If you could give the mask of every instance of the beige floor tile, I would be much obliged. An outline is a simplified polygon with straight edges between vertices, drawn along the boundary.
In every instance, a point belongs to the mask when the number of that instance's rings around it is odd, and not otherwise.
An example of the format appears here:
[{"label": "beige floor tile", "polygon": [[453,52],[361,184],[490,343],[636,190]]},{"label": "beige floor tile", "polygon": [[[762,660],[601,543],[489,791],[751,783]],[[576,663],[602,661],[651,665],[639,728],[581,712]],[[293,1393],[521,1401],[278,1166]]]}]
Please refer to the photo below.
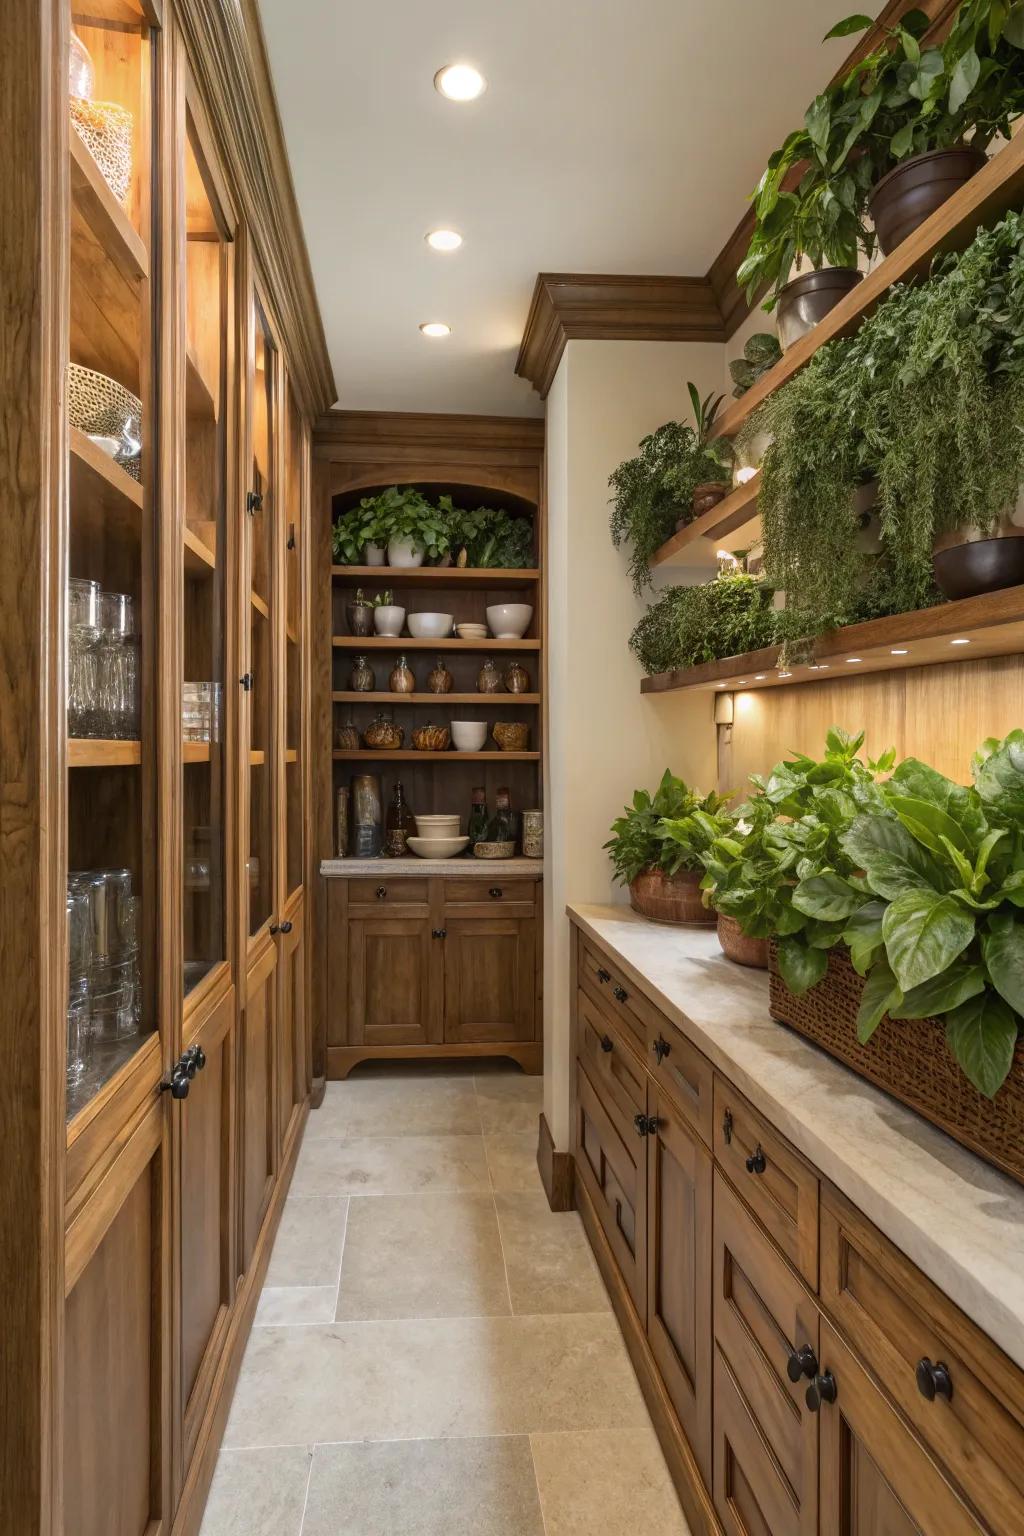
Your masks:
[{"label": "beige floor tile", "polygon": [[480,1135],[481,1125],[473,1078],[436,1076],[393,1078],[360,1078],[328,1084],[323,1106],[308,1117],[307,1140],[359,1136]]},{"label": "beige floor tile", "polygon": [[644,1427],[650,1422],[612,1314],[339,1323],[326,1327],[254,1329],[250,1336],[224,1441],[230,1447],[339,1441],[461,1437],[584,1428]]},{"label": "beige floor tile", "polygon": [[347,1204],[346,1197],[303,1197],[290,1194],[285,1204],[280,1225],[275,1240],[265,1281],[267,1287],[299,1287],[336,1286],[344,1238]]},{"label": "beige floor tile", "polygon": [[516,1314],[594,1312],[609,1308],[610,1303],[578,1214],[574,1212],[552,1213],[544,1192],[500,1193],[495,1196],[500,1234],[513,1310]]},{"label": "beige floor tile", "polygon": [[487,1169],[481,1137],[464,1136],[408,1137],[305,1140],[297,1160],[292,1190],[297,1194],[383,1194],[433,1190],[438,1192],[489,1189]]},{"label": "beige floor tile", "polygon": [[547,1536],[622,1536],[635,1531],[655,1533],[659,1536],[690,1536],[690,1528],[682,1513],[653,1428],[626,1431],[553,1434],[534,1434],[531,1440]]},{"label": "beige floor tile", "polygon": [[223,1451],[219,1457],[199,1536],[300,1536],[312,1451],[312,1446],[278,1446],[270,1449]]},{"label": "beige floor tile", "polygon": [[530,1076],[520,1073],[504,1074],[479,1074],[476,1079],[476,1090],[484,1134],[532,1134],[536,1143],[539,1116],[543,1108],[543,1079],[539,1076]]},{"label": "beige floor tile", "polygon": [[258,1304],[253,1326],[291,1326],[330,1323],[334,1317],[337,1293],[336,1283],[329,1286],[305,1286],[264,1287]]},{"label": "beige floor tile", "polygon": [[510,1306],[493,1197],[488,1194],[419,1194],[408,1196],[352,1197],[336,1315],[340,1320],[508,1315]]},{"label": "beige floor tile", "polygon": [[524,1135],[506,1134],[485,1136],[484,1143],[491,1184],[495,1192],[535,1192],[543,1189],[537,1165],[537,1134]]},{"label": "beige floor tile", "polygon": [[403,1536],[545,1536],[528,1438],[511,1435],[500,1439],[424,1440],[320,1446],[315,1449],[303,1536]]}]

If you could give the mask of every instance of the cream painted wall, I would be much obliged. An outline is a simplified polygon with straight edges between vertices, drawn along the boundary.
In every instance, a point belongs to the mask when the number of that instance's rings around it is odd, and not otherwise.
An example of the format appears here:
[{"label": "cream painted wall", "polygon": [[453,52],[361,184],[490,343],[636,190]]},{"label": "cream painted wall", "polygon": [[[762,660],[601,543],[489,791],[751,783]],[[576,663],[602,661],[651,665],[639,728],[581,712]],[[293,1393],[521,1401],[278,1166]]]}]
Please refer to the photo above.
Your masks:
[{"label": "cream painted wall", "polygon": [[633,599],[624,552],[613,549],[608,529],[608,474],[635,451],[640,438],[665,421],[684,416],[689,407],[685,383],[691,378],[704,393],[719,386],[724,367],[722,344],[642,342],[569,341],[547,400],[546,439],[548,548],[547,557],[548,726],[545,791],[546,855],[545,896],[545,1115],[557,1148],[567,1150],[570,1138],[569,934],[565,902],[624,900],[602,847],[610,824],[637,786],[653,788],[666,766],[702,788],[714,787],[715,733],[710,695],[641,696],[641,670],[628,648],[628,637],[647,604]]}]

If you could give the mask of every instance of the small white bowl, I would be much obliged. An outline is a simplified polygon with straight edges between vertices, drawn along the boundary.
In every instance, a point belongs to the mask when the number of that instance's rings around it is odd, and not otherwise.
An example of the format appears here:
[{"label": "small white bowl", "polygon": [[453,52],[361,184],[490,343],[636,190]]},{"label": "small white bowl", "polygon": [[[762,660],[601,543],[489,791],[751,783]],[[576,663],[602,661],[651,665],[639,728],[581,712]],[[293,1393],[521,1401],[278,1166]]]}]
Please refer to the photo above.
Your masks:
[{"label": "small white bowl", "polygon": [[408,845],[418,857],[425,859],[450,859],[458,856],[468,845],[470,840],[467,835],[440,837],[411,837],[407,839]]},{"label": "small white bowl", "polygon": [[533,616],[533,607],[526,604],[509,603],[489,606],[486,611],[488,624],[494,637],[498,639],[519,639],[524,636]]},{"label": "small white bowl", "polygon": [[408,626],[411,637],[422,639],[443,639],[450,636],[453,624],[453,617],[449,614],[429,612],[408,614]]},{"label": "small white bowl", "polygon": [[461,752],[477,752],[482,750],[486,740],[488,727],[486,722],[453,721],[451,723],[451,732],[454,749]]},{"label": "small white bowl", "polygon": [[458,836],[460,832],[460,816],[457,814],[445,815],[416,816],[417,831],[420,837]]},{"label": "small white bowl", "polygon": [[457,633],[460,638],[464,640],[483,640],[487,638],[488,634],[487,626],[483,625],[477,626],[457,625]]},{"label": "small white bowl", "polygon": [[395,605],[384,605],[374,609],[374,623],[375,631],[378,635],[388,637],[397,637],[401,635],[407,611],[402,607]]}]

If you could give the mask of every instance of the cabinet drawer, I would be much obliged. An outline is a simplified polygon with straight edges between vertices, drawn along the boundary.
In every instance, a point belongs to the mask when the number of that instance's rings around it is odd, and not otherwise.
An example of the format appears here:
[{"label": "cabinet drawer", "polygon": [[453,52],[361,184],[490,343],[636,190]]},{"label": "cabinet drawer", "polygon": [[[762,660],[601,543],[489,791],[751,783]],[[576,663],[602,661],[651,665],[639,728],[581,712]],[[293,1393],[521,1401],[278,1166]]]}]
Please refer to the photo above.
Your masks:
[{"label": "cabinet drawer", "polygon": [[428,899],[428,883],[426,879],[381,876],[376,878],[350,879],[348,883],[349,903],[380,908],[386,908],[398,905],[407,906],[413,904],[426,906]]},{"label": "cabinet drawer", "polygon": [[634,1135],[634,1117],[646,1109],[646,1084],[644,1072],[634,1050],[627,1043],[620,1026],[609,1022],[581,988],[577,995],[577,1054],[592,1083],[600,1094],[609,1115],[623,1139]]},{"label": "cabinet drawer", "polygon": [[714,1150],[716,1159],[780,1249],[815,1291],[818,1283],[818,1177],[791,1146],[717,1073],[714,1082]]},{"label": "cabinet drawer", "polygon": [[660,1089],[664,1089],[689,1123],[709,1146],[712,1140],[713,1110],[713,1069],[709,1061],[676,1026],[660,1014],[656,1021],[649,1022],[647,1033],[648,1054],[647,1065]]},{"label": "cabinet drawer", "polygon": [[[850,1341],[856,1357],[868,1366],[992,1531],[1024,1533],[1024,1376],[932,1283],[837,1192],[826,1186],[821,1197],[821,1299]],[[951,1397],[940,1391],[930,1400],[919,1391],[916,1374],[922,1361],[946,1368]],[[928,1373],[922,1369],[922,1381],[928,1386]]]},{"label": "cabinet drawer", "polygon": [[579,981],[592,997],[608,1010],[610,1017],[619,1020],[637,1041],[641,1051],[645,1051],[648,1027],[657,1028],[662,1016],[602,952],[592,947],[589,942],[581,937],[579,959]]},{"label": "cabinet drawer", "polygon": [[514,906],[532,915],[535,904],[536,884],[532,881],[520,879],[509,880],[500,878],[473,878],[465,877],[444,880],[444,897],[446,904],[459,906],[468,904],[490,909],[501,909]]},{"label": "cabinet drawer", "polygon": [[632,1129],[624,1136],[620,1134],[609,1102],[590,1079],[585,1067],[577,1059],[574,1132],[576,1173],[585,1187],[642,1322],[646,1316],[646,1139]]}]

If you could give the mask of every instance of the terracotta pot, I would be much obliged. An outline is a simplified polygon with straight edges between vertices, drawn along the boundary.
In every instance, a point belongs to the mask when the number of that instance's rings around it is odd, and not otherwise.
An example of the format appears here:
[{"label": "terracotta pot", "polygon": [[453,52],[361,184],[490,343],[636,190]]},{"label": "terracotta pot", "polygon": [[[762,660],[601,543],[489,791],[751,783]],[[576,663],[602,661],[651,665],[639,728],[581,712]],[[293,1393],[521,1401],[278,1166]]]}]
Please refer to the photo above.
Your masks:
[{"label": "terracotta pot", "polygon": [[790,281],[780,292],[777,309],[779,339],[784,350],[814,328],[862,279],[863,274],[853,268],[824,268],[803,273]]},{"label": "terracotta pot", "polygon": [[723,952],[728,959],[740,965],[767,970],[769,962],[768,939],[749,937],[745,934],[737,920],[720,912],[717,919],[717,933]]},{"label": "terracotta pot", "polygon": [[673,877],[656,870],[651,870],[638,875],[629,885],[631,906],[635,911],[654,921],[677,925],[707,927],[715,926],[716,914],[704,906],[700,889],[701,872],[683,871]]},{"label": "terracotta pot", "polygon": [[702,514],[710,510],[728,495],[730,486],[721,482],[706,482],[695,487],[692,495],[691,512],[677,520],[676,531],[680,530]]},{"label": "terracotta pot", "polygon": [[975,527],[960,529],[940,536],[934,545],[933,568],[937,585],[947,598],[956,599],[977,595],[1024,583],[1024,527],[1013,520],[1017,514],[1013,513],[1004,518],[990,534],[984,534]]},{"label": "terracotta pot", "polygon": [[875,185],[869,203],[869,212],[874,224],[882,253],[888,255],[946,201],[964,186],[986,163],[986,154],[967,145],[955,148],[933,151],[909,159],[898,165]]}]

